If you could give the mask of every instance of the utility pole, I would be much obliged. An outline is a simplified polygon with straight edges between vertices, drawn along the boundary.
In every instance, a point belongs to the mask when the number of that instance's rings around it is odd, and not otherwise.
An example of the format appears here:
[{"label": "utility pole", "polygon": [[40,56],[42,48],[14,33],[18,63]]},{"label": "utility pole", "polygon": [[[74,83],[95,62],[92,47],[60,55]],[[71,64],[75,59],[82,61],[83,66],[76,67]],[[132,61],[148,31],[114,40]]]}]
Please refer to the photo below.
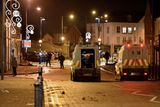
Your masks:
[{"label": "utility pole", "polygon": [[0,2],[0,14],[1,18],[0,19],[0,36],[1,34],[0,39],[0,44],[1,42],[0,47],[0,68],[1,80],[5,79],[4,78],[5,63],[5,56],[4,58],[5,52],[5,33],[4,28],[5,30],[4,26],[5,28],[4,23],[5,25],[4,21],[5,23],[5,0],[3,0],[1,4]]}]

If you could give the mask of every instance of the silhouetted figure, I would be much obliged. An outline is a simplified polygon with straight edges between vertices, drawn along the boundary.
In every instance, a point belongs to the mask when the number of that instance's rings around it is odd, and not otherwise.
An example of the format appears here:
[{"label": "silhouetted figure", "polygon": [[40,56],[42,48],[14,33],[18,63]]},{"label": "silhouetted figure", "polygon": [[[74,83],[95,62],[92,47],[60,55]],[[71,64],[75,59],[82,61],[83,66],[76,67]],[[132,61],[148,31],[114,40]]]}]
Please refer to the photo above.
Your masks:
[{"label": "silhouetted figure", "polygon": [[106,60],[106,65],[109,59],[110,55],[110,53],[108,51],[106,51],[104,57]]},{"label": "silhouetted figure", "polygon": [[17,66],[17,61],[15,57],[12,57],[11,61],[12,71],[13,72],[13,76],[16,76],[17,74],[17,70],[16,72]]},{"label": "silhouetted figure", "polygon": [[47,54],[46,61],[46,67],[48,64],[48,62],[51,67],[51,59],[52,55],[49,51]]},{"label": "silhouetted figure", "polygon": [[64,68],[64,63],[63,65],[65,58],[61,53],[58,58],[58,59],[60,63],[60,67],[61,69]]}]

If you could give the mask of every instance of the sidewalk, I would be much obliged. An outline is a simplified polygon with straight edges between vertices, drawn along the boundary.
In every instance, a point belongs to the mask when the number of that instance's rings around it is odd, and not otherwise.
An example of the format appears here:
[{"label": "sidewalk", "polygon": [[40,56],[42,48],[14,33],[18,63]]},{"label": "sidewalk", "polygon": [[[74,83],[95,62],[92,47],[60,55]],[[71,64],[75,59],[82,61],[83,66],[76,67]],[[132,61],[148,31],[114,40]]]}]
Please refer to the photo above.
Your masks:
[{"label": "sidewalk", "polygon": [[25,75],[32,74],[36,74],[38,69],[38,66],[34,65],[35,66],[18,66],[17,69],[17,76],[13,77],[11,71],[6,72],[4,75],[4,80],[0,80],[0,107],[34,107],[34,84],[35,80],[31,78],[26,77]]},{"label": "sidewalk", "polygon": [[[35,66],[18,66],[17,69],[17,75],[24,75],[37,73],[38,69],[38,66],[34,65]],[[7,75],[12,75],[12,71],[8,71],[4,74]]]},{"label": "sidewalk", "polygon": [[[27,76],[24,75],[31,74],[36,74],[38,70],[38,63],[34,63],[33,66],[18,66],[17,69],[17,76],[13,77],[12,74],[13,73],[9,71],[5,73],[4,78],[4,80],[0,80],[0,107],[34,107],[34,84],[35,80],[27,77]],[[70,61],[68,60],[66,60],[65,63],[66,66],[70,66]],[[55,64],[59,69],[59,66],[58,61],[51,64]],[[45,63],[42,65],[45,66]]]},{"label": "sidewalk", "polygon": [[4,80],[0,80],[0,107],[34,107],[34,81],[35,81],[34,79],[24,78],[8,76],[6,76],[5,75]]}]

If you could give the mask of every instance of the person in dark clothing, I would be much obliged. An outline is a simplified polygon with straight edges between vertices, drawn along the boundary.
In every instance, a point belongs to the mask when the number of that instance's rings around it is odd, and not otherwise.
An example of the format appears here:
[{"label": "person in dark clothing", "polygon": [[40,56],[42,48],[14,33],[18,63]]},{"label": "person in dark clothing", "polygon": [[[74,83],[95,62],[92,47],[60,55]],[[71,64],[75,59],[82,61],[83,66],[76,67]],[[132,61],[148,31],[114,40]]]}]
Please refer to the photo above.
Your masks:
[{"label": "person in dark clothing", "polygon": [[15,57],[12,57],[11,62],[11,64],[13,72],[13,76],[16,76],[17,74],[17,70],[16,72],[17,66],[17,61]]},{"label": "person in dark clothing", "polygon": [[61,69],[64,68],[64,63],[63,65],[65,58],[61,53],[58,58],[58,59],[60,63],[60,67]]},{"label": "person in dark clothing", "polygon": [[48,62],[51,67],[51,59],[52,55],[49,51],[47,54],[46,61],[46,67],[48,64]]},{"label": "person in dark clothing", "polygon": [[104,57],[106,60],[106,65],[109,59],[110,55],[110,53],[108,51],[106,51]]}]

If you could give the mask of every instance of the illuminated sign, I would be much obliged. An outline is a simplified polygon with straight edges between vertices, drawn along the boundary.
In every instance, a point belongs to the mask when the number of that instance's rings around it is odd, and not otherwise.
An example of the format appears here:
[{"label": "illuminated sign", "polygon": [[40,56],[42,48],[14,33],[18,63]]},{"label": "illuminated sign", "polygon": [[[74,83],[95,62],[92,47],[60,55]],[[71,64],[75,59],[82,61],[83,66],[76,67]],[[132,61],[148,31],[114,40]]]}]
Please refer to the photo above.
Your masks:
[{"label": "illuminated sign", "polygon": [[26,48],[31,48],[31,40],[23,40],[22,43],[23,47]]},{"label": "illuminated sign", "polygon": [[90,42],[89,41],[91,38],[91,33],[90,32],[86,32],[85,38],[86,36],[86,42]]}]

